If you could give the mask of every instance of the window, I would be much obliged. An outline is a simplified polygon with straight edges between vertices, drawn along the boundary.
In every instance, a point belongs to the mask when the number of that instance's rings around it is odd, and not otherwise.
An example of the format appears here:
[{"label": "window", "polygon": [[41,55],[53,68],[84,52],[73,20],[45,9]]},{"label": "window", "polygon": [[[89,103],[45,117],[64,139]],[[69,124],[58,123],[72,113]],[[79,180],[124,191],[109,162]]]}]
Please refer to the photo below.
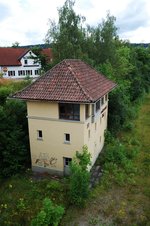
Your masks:
[{"label": "window", "polygon": [[85,107],[85,117],[86,119],[89,118],[89,104],[86,104]]},{"label": "window", "polygon": [[38,130],[37,133],[37,139],[42,139],[43,137],[42,130]]},{"label": "window", "polygon": [[8,76],[15,76],[15,71],[8,71]]},{"label": "window", "polygon": [[26,70],[26,75],[32,75],[32,70]]},{"label": "window", "polygon": [[24,61],[24,64],[28,64],[28,60],[26,58]]},{"label": "window", "polygon": [[99,109],[100,110],[100,100],[96,102],[96,113]]},{"label": "window", "polygon": [[105,97],[105,101],[109,100],[108,99],[108,94],[106,94]]},{"label": "window", "polygon": [[70,134],[67,134],[66,132],[65,137],[65,143],[70,143]]},{"label": "window", "polygon": [[39,75],[39,70],[35,70],[35,75]]},{"label": "window", "polygon": [[69,166],[70,162],[71,164],[72,159],[70,158],[65,158],[65,166]]},{"label": "window", "polygon": [[18,76],[24,76],[25,75],[25,71],[23,70],[19,70],[18,72]]},{"label": "window", "polygon": [[101,100],[101,105],[105,104],[104,103],[104,97],[102,97]]},{"label": "window", "polygon": [[78,104],[72,104],[60,103],[59,106],[59,118],[62,119],[73,120],[80,121],[80,105]]},{"label": "window", "polygon": [[95,113],[95,106],[96,105],[92,104],[92,113],[93,117]]}]

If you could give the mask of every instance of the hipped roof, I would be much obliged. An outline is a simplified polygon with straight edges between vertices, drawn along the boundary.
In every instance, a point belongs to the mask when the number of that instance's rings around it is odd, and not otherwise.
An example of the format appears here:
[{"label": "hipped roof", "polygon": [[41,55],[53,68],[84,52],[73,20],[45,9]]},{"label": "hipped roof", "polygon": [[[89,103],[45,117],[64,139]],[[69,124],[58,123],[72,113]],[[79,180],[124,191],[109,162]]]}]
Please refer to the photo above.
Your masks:
[{"label": "hipped roof", "polygon": [[40,77],[33,83],[21,91],[18,92],[13,95],[13,98],[17,98],[25,100],[36,100],[64,102],[83,102],[85,103],[94,102],[101,98],[104,95],[112,90],[116,85],[116,84],[92,68],[87,64],[80,60],[74,59],[68,59],[64,60],[55,66],[44,75]]}]

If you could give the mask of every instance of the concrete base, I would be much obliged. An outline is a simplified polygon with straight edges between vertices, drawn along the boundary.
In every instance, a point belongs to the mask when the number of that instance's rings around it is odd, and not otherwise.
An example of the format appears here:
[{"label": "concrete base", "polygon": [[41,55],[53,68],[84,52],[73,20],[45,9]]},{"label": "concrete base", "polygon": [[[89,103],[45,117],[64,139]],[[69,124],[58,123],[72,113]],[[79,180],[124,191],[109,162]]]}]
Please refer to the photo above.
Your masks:
[{"label": "concrete base", "polygon": [[47,173],[54,176],[55,175],[60,176],[64,176],[64,172],[63,171],[59,171],[54,169],[44,168],[45,167],[32,166],[32,171],[38,173]]}]

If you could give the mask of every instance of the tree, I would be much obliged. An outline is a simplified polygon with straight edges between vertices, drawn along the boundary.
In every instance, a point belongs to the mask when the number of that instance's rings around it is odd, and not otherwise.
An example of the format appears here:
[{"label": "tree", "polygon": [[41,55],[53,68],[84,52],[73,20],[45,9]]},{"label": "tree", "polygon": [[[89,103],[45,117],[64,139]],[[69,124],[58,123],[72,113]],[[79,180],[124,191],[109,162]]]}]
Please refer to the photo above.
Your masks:
[{"label": "tree", "polygon": [[42,48],[40,46],[36,46],[32,48],[33,53],[37,56],[36,57],[32,56],[32,60],[33,59],[36,61],[34,62],[39,62],[41,65],[41,70],[45,72],[51,68],[51,64],[49,62],[48,64],[47,56],[42,53]]},{"label": "tree", "polygon": [[20,46],[18,45],[21,44],[17,41],[16,40],[13,44],[12,42],[12,47],[16,48]]},{"label": "tree", "polygon": [[57,25],[55,21],[49,20],[50,26],[46,36],[46,42],[51,43],[52,41],[52,46],[54,58],[54,60],[58,62],[64,59],[71,58],[78,58],[82,57],[82,47],[84,38],[84,34],[83,30],[82,25],[85,20],[85,18],[81,16],[76,14],[73,8],[75,2],[71,0],[66,0],[63,6],[59,10],[58,8],[59,20]]},{"label": "tree", "polygon": [[10,176],[15,174],[21,170],[23,170],[26,166],[30,159],[29,151],[28,130],[26,116],[26,108],[25,104],[19,101],[15,101],[9,100],[5,105],[0,107],[0,175],[3,176]]},{"label": "tree", "polygon": [[25,168],[30,162],[29,144],[28,137],[28,129],[26,117],[26,105],[24,102],[15,100],[7,100],[7,96],[13,91],[26,85],[27,85],[27,83],[21,82],[14,82],[12,86],[12,82],[8,85],[0,87],[0,176],[4,177],[13,175],[19,172]]},{"label": "tree", "polygon": [[89,154],[87,146],[83,146],[82,150],[82,154],[81,152],[76,152],[76,156],[73,160],[70,166],[71,171],[70,180],[70,202],[75,205],[80,206],[80,207],[84,205],[85,201],[88,197],[89,193],[89,182],[90,174],[88,170],[88,167],[91,163],[90,159],[91,157],[90,152]]},{"label": "tree", "polygon": [[103,18],[102,22],[95,27],[93,27],[87,26],[87,32],[86,41],[88,45],[88,50],[87,48],[89,58],[95,59],[94,60],[96,66],[98,66],[100,64],[106,63],[108,60],[111,64],[115,62],[116,46],[116,40],[118,40],[117,31],[117,29],[115,25],[115,17],[112,16],[108,13],[105,20]]}]

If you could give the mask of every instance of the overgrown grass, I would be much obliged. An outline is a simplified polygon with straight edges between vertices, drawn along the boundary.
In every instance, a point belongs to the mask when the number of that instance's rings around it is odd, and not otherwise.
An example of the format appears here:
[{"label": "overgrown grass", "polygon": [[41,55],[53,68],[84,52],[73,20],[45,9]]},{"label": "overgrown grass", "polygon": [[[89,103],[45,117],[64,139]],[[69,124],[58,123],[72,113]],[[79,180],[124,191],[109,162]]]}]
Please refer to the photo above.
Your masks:
[{"label": "overgrown grass", "polygon": [[83,225],[87,226],[93,225],[110,226],[114,225],[118,226],[122,225],[137,226],[139,225],[144,226],[148,226],[150,221],[149,213],[150,199],[150,177],[149,179],[150,171],[150,118],[150,95],[145,98],[138,113],[138,117],[132,122],[132,127],[128,130],[126,129],[119,134],[118,135],[118,140],[113,141],[111,137],[107,145],[106,144],[104,154],[98,159],[98,163],[103,165],[104,174],[99,184],[92,190],[90,199],[88,201],[84,210],[79,211],[75,208],[68,209],[66,215],[63,220],[62,226]]},{"label": "overgrown grass", "polygon": [[55,204],[64,206],[66,212],[61,224],[62,226],[93,225],[109,226],[116,225],[142,226],[149,225],[150,220],[149,215],[150,181],[149,177],[150,165],[150,152],[149,154],[150,141],[149,137],[150,133],[150,94],[145,100],[139,112],[138,118],[132,122],[134,126],[130,130],[126,130],[118,135],[118,140],[113,141],[113,145],[106,146],[106,151],[103,159],[100,155],[99,163],[103,165],[104,172],[100,183],[92,191],[89,200],[87,201],[84,209],[77,208],[68,205],[68,182],[64,179],[57,179],[47,178],[40,180],[36,180],[29,171],[24,176],[17,175],[9,179],[0,181],[0,225],[7,226],[17,226],[24,225],[29,226],[33,218],[35,218],[42,207],[42,203],[45,198],[49,198]]},{"label": "overgrown grass", "polygon": [[54,204],[58,204],[67,207],[68,200],[67,197],[67,188],[66,183],[64,179],[59,179],[55,180],[50,178],[39,180],[35,180],[35,178],[27,174],[23,176],[17,175],[7,180],[0,181],[1,186],[0,189],[0,216],[1,214],[0,221],[0,225],[6,226],[13,225],[17,226],[24,225],[30,225],[31,221],[38,213],[42,206],[42,203],[45,198],[51,199]]}]

